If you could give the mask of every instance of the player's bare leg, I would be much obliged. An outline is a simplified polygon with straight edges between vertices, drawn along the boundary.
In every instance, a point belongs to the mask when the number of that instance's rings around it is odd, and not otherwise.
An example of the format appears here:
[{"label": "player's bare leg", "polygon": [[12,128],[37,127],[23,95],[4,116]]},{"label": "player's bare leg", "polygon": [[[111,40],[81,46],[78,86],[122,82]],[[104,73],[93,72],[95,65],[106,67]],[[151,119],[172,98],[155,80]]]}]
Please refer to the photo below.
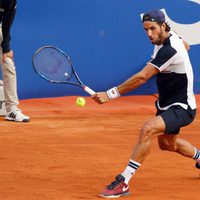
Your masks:
[{"label": "player's bare leg", "polygon": [[129,194],[129,187],[128,183],[131,178],[135,173],[137,169],[138,169],[149,153],[151,148],[151,144],[154,137],[164,134],[165,127],[165,123],[164,122],[160,116],[157,116],[147,121],[144,125],[140,132],[140,135],[137,143],[134,148],[131,158],[129,161],[128,166],[127,166],[122,174],[120,174],[115,178],[116,180],[111,183],[100,195],[101,197],[108,198],[114,198],[122,196],[125,196]]},{"label": "player's bare leg", "polygon": [[137,161],[135,162],[141,163],[143,162],[150,152],[151,148],[151,145],[153,138],[162,135],[164,135],[165,128],[165,124],[163,120],[160,116],[157,116],[147,121],[144,125],[140,132],[139,138],[137,143],[134,148],[133,151],[131,158],[131,159]]},{"label": "player's bare leg", "polygon": [[193,158],[196,162],[196,167],[200,169],[200,151],[190,143],[187,141],[179,138],[178,139],[176,135],[163,135],[158,137],[158,141],[160,149],[163,150],[173,151],[178,153],[186,157]]},{"label": "player's bare leg", "polygon": [[128,184],[130,180],[137,170],[141,165],[150,152],[151,148],[152,141],[154,137],[158,137],[159,146],[163,150],[173,151],[178,153],[184,156],[192,158],[197,160],[196,168],[200,167],[200,156],[200,152],[193,146],[188,142],[182,139],[177,139],[177,135],[169,134],[165,134],[165,128],[166,130],[165,124],[161,116],[157,116],[147,121],[144,125],[140,132],[139,138],[137,143],[134,148],[131,158],[129,161],[128,165],[122,173],[116,177],[116,180],[109,185],[100,195],[101,196],[107,198],[112,198],[117,197],[124,196],[129,194],[129,188]]},{"label": "player's bare leg", "polygon": [[194,146],[185,140],[177,138],[177,136],[175,135],[161,135],[163,136],[159,136],[158,139],[159,146],[161,150],[167,150],[176,152],[184,156],[188,157],[193,158],[195,151],[195,150]]}]

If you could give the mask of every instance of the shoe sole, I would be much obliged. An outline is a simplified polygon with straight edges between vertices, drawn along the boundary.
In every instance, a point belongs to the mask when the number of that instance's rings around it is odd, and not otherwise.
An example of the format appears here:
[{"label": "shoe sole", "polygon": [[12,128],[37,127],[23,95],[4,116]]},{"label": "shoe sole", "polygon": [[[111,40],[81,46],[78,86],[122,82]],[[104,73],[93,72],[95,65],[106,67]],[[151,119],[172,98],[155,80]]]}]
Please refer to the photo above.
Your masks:
[{"label": "shoe sole", "polygon": [[99,194],[100,197],[105,198],[113,198],[111,199],[116,198],[118,198],[124,196],[129,196],[130,194],[130,192],[126,192],[128,193],[125,193],[117,195],[106,196],[102,194]]},{"label": "shoe sole", "polygon": [[22,121],[18,121],[12,118],[8,117],[4,118],[8,121],[21,122],[29,122],[31,120],[29,119],[25,119]]}]

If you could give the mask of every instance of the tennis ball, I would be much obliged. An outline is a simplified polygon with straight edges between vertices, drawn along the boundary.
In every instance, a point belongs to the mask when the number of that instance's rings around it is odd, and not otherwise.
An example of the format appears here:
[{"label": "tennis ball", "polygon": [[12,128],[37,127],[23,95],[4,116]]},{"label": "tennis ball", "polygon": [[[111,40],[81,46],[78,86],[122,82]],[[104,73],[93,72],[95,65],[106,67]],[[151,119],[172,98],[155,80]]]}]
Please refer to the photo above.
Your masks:
[{"label": "tennis ball", "polygon": [[79,106],[83,106],[81,107],[85,106],[86,101],[85,100],[83,97],[78,97],[76,101],[76,105]]}]

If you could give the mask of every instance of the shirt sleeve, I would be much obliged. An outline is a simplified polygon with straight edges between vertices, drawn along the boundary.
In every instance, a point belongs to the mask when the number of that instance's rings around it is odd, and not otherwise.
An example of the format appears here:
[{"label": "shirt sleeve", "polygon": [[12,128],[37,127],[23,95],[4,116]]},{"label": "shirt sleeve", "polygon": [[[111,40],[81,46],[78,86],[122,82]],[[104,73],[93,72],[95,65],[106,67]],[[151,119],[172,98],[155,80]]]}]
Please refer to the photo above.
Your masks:
[{"label": "shirt sleeve", "polygon": [[169,66],[174,63],[175,60],[177,56],[177,52],[173,47],[169,46],[163,46],[157,53],[155,57],[155,58],[152,59],[150,63],[154,66],[159,69],[160,72],[164,70]]},{"label": "shirt sleeve", "polygon": [[3,53],[6,53],[10,51],[10,32],[11,26],[13,22],[15,16],[16,10],[16,0],[5,0],[3,4],[3,7],[4,11],[2,15],[2,28],[3,40],[1,44],[3,51]]}]

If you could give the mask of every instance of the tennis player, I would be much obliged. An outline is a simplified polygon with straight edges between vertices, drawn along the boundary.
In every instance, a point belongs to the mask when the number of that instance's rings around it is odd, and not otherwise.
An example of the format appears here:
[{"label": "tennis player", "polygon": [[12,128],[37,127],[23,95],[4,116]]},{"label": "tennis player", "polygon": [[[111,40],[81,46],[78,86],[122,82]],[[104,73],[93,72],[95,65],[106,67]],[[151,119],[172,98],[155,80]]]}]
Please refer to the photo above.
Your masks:
[{"label": "tennis player", "polygon": [[144,14],[142,21],[144,29],[151,42],[155,46],[152,58],[143,69],[118,86],[110,89],[106,92],[99,92],[92,96],[93,99],[100,104],[105,103],[137,88],[148,81],[152,76],[157,76],[157,85],[159,97],[156,103],[157,112],[156,116],[145,122],[140,132],[138,140],[134,148],[130,159],[127,166],[121,174],[117,175],[114,181],[104,189],[100,196],[106,198],[114,198],[127,195],[129,194],[129,182],[132,177],[148,155],[151,149],[152,139],[157,136],[160,149],[178,153],[186,157],[193,158],[196,162],[196,167],[200,169],[200,151],[190,143],[177,137],[181,127],[186,126],[194,120],[196,112],[196,103],[193,91],[193,72],[188,53],[189,47],[175,32],[171,31],[169,26],[166,22],[164,13],[159,10],[152,10]]},{"label": "tennis player", "polygon": [[18,107],[19,102],[17,93],[16,72],[13,56],[13,52],[10,47],[10,30],[15,16],[17,4],[16,0],[0,0],[0,44],[1,42],[0,51],[0,63],[2,72],[2,76],[4,85],[5,105],[7,114],[6,115],[6,120],[20,122],[27,122],[30,120],[29,116],[24,115]]}]

